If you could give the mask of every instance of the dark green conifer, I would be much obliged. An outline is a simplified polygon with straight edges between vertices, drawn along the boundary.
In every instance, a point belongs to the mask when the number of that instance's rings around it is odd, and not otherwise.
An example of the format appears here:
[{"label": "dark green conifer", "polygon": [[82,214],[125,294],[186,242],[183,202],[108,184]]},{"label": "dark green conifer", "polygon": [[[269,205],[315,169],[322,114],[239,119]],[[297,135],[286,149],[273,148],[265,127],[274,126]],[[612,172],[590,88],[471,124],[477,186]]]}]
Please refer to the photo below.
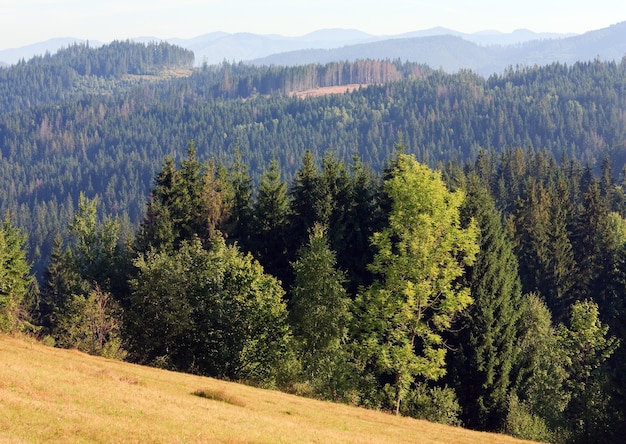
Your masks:
[{"label": "dark green conifer", "polygon": [[463,410],[463,419],[468,427],[486,430],[500,430],[506,417],[508,398],[512,384],[511,372],[517,357],[521,299],[521,286],[518,274],[518,265],[509,240],[503,228],[500,214],[495,208],[492,198],[476,176],[470,176],[467,188],[467,195],[461,213],[465,224],[474,219],[478,225],[480,250],[473,265],[468,268],[463,279],[470,290],[474,303],[463,312],[458,332],[454,337],[458,344],[458,352],[451,354],[449,365],[450,379],[455,387]]},{"label": "dark green conifer", "polygon": [[255,257],[263,264],[266,272],[277,277],[282,281],[290,272],[287,256],[287,228],[289,209],[289,202],[286,183],[281,180],[281,172],[277,161],[273,160],[261,178],[256,200],[253,206],[253,230],[251,240]]}]

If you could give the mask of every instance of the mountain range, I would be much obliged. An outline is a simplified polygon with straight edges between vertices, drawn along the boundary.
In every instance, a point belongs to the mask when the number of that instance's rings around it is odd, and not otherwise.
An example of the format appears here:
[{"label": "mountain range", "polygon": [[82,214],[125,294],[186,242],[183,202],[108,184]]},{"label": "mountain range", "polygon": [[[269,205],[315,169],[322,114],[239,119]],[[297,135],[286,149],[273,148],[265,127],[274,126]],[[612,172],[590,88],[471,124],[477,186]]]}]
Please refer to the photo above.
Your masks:
[{"label": "mountain range", "polygon": [[[501,72],[511,66],[532,65],[542,65],[554,62],[571,63],[596,59],[607,60],[620,60],[626,53],[626,21],[611,26],[579,35],[567,34],[537,33],[527,30],[519,30],[509,33],[490,31],[467,34],[444,28],[437,28],[396,35],[373,35],[350,29],[325,29],[297,37],[240,33],[213,32],[190,39],[146,37],[132,38],[136,42],[165,41],[194,51],[197,65],[242,61],[254,64],[292,65],[362,59],[397,59],[425,64],[451,72],[468,69],[485,76]],[[27,60],[33,56],[56,52],[60,48],[86,41],[73,38],[57,38],[28,46],[0,51],[0,66],[15,63],[22,59]],[[103,42],[89,41],[90,46],[100,46]]]}]

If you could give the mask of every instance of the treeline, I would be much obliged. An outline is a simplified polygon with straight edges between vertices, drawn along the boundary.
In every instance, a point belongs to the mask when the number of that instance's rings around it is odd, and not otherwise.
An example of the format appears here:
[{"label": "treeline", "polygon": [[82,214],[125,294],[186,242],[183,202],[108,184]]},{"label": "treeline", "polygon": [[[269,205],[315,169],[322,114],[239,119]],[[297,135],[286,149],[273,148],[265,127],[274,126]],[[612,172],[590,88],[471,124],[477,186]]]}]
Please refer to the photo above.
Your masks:
[{"label": "treeline", "polygon": [[27,329],[56,345],[160,367],[235,380],[482,430],[503,431],[520,437],[553,442],[620,442],[625,421],[623,364],[626,352],[623,295],[626,290],[626,200],[622,179],[616,180],[607,160],[599,175],[572,158],[557,159],[543,151],[512,149],[499,154],[482,150],[475,161],[462,164],[451,162],[438,172],[415,160],[400,139],[394,156],[378,174],[356,156],[349,164],[328,153],[320,158],[307,151],[290,184],[281,177],[280,164],[271,162],[255,186],[239,154],[229,165],[214,159],[200,162],[193,142],[180,162],[168,157],[154,178],[143,220],[135,235],[121,232],[119,218],[97,216],[98,201],[81,196],[65,242],[58,238],[39,291],[27,292],[29,277],[21,235],[7,222],[4,227],[2,273],[23,284],[12,291],[3,286],[0,322],[4,330]]},{"label": "treeline", "polygon": [[142,83],[137,79],[125,79],[124,75],[156,75],[168,67],[181,67],[192,69],[194,60],[193,52],[165,42],[142,44],[125,41],[115,41],[110,44],[99,47],[90,47],[88,43],[71,45],[52,55],[48,53],[42,56],[37,56],[27,61],[22,60],[13,66],[0,69],[0,114],[25,110],[33,107],[51,104],[55,106],[71,100],[81,100],[88,94],[120,94]]},{"label": "treeline", "polygon": [[[481,148],[500,152],[508,147],[530,147],[551,152],[557,159],[565,154],[597,169],[607,153],[615,170],[619,172],[624,164],[624,92],[626,64],[594,62],[519,69],[486,79],[466,72],[450,75],[418,65],[384,61],[366,61],[292,68],[268,67],[253,68],[239,63],[199,68],[189,77],[164,81],[142,82],[130,88],[114,89],[111,83],[94,76],[77,76],[91,86],[80,90],[80,100],[63,94],[47,99],[55,103],[24,108],[30,98],[56,89],[45,82],[59,82],[61,77],[43,76],[44,83],[23,77],[28,86],[16,83],[9,96],[21,102],[21,111],[0,115],[0,212],[11,212],[14,223],[29,232],[30,253],[39,276],[51,251],[54,238],[77,207],[80,191],[92,198],[98,196],[105,212],[119,215],[127,231],[140,222],[150,181],[166,154],[181,160],[184,154],[179,141],[195,139],[199,159],[215,158],[228,162],[237,148],[254,181],[258,181],[263,168],[273,159],[279,160],[286,179],[291,180],[307,148],[319,156],[330,150],[347,162],[354,153],[379,172],[399,131],[417,159],[431,166],[454,159],[461,161],[475,157]],[[338,82],[369,81],[377,83],[348,94],[302,99],[288,96],[287,91]],[[28,69],[43,74],[46,64],[32,62]],[[20,66],[1,71],[2,75],[16,75]],[[92,52],[84,46],[73,50]],[[150,46],[138,45],[147,52]]]},{"label": "treeline", "polygon": [[292,67],[278,66],[264,66],[258,67],[247,65],[243,63],[233,64],[225,63],[215,66],[203,66],[200,78],[204,82],[207,77],[211,79],[210,83],[214,85],[211,91],[212,97],[236,98],[249,97],[258,94],[286,94],[319,88],[355,84],[371,85],[397,81],[407,78],[421,77],[432,71],[429,67],[412,63],[403,63],[399,61],[379,60],[362,60],[353,62],[333,62],[323,65],[308,65]]},{"label": "treeline", "polygon": [[28,62],[39,65],[49,63],[57,64],[64,63],[68,65],[80,76],[120,77],[126,74],[139,75],[149,75],[159,73],[163,68],[172,67],[181,67],[192,68],[194,63],[194,56],[193,52],[166,42],[152,42],[145,44],[140,44],[128,41],[116,41],[98,48],[90,48],[88,44],[75,44],[59,51],[53,56],[45,57],[39,62],[35,59]]}]

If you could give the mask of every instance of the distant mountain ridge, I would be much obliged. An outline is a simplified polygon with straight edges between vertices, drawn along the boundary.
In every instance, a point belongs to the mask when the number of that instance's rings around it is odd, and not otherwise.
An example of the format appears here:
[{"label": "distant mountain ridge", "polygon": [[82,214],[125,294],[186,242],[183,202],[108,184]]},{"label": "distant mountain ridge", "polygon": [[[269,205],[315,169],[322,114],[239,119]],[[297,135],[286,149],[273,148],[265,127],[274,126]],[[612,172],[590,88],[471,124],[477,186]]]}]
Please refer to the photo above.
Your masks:
[{"label": "distant mountain ridge", "polygon": [[556,62],[570,64],[598,59],[605,61],[620,61],[626,54],[626,21],[612,26],[580,35],[558,38],[528,40],[524,42],[508,45],[480,45],[459,35],[445,34],[425,36],[397,38],[330,49],[304,50],[272,55],[249,62],[256,65],[284,65],[289,66],[314,63],[326,63],[340,61],[353,61],[359,59],[396,59],[425,64],[436,69],[440,68],[448,72],[456,72],[462,69],[468,69],[485,76],[503,72],[507,67],[545,65]]},{"label": "distant mountain ridge", "polygon": [[[339,48],[344,46],[393,39],[415,37],[427,37],[441,35],[454,35],[477,44],[500,45],[519,44],[530,40],[567,37],[572,34],[536,33],[526,30],[517,30],[511,33],[503,33],[496,31],[484,31],[470,34],[458,32],[447,28],[438,27],[429,29],[394,35],[374,35],[353,29],[322,29],[297,37],[290,37],[278,35],[262,35],[247,33],[212,32],[189,39],[176,38],[136,37],[130,39],[138,42],[155,41],[165,41],[195,51],[197,65],[204,63],[215,64],[224,61],[243,61],[265,57],[274,54],[298,50]],[[53,53],[62,48],[74,43],[83,43],[87,40],[66,37],[53,39],[18,48],[0,50],[0,61],[9,64],[14,64],[23,59],[27,60],[36,55],[44,55],[46,51]],[[90,45],[97,46],[104,44],[103,42],[89,40]]]},{"label": "distant mountain ridge", "polygon": [[[372,35],[355,29],[323,29],[298,37],[244,33],[213,32],[189,39],[174,38],[164,39],[149,36],[133,38],[136,42],[163,41],[194,51],[196,65],[243,61],[259,65],[291,65],[362,59],[396,59],[421,63],[450,72],[466,69],[485,75],[501,72],[510,66],[548,64],[554,62],[571,63],[599,58],[603,60],[620,60],[626,53],[626,21],[603,29],[592,31],[579,35],[570,34],[538,33],[522,29],[509,33],[486,31],[468,34],[441,27],[395,35]],[[48,52],[52,53],[73,43],[85,43],[83,39],[59,38],[20,48],[0,51],[0,63],[11,64]],[[89,45],[98,46],[104,43],[90,40]]]}]

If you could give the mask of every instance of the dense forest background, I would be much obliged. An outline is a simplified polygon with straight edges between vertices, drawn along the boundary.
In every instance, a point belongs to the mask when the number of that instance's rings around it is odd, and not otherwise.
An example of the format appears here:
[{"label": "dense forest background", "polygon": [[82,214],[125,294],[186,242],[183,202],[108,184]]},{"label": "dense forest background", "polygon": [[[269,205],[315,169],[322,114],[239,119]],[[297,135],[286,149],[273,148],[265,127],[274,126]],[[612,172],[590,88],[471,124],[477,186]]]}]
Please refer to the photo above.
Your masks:
[{"label": "dense forest background", "polygon": [[[286,68],[223,64],[186,72],[185,77],[175,77],[173,67],[190,68],[194,54],[165,44],[145,45],[119,42],[97,49],[81,45],[0,70],[1,101],[0,128],[1,165],[0,212],[11,211],[20,226],[28,230],[37,271],[50,251],[55,227],[63,226],[76,207],[79,192],[101,197],[105,212],[127,217],[131,226],[141,221],[150,182],[167,153],[179,159],[185,153],[187,142],[194,139],[200,159],[215,157],[228,162],[237,148],[254,179],[275,158],[289,181],[307,148],[320,155],[331,150],[347,161],[355,152],[377,171],[387,160],[398,133],[402,133],[408,151],[430,166],[453,159],[461,162],[476,156],[480,148],[499,152],[509,146],[545,150],[559,159],[566,155],[596,169],[607,154],[617,175],[624,165],[624,63],[583,62],[569,67],[557,64],[544,67],[521,68],[486,79],[466,71],[451,75],[423,66],[390,61],[367,61]],[[295,91],[345,84],[369,84],[351,93],[301,99],[289,94]]]},{"label": "dense forest background", "polygon": [[[486,79],[466,70],[450,75],[422,65],[387,60],[292,67],[256,67],[229,63],[192,69],[193,53],[170,45],[117,42],[97,49],[77,45],[0,70],[0,211],[7,215],[0,240],[4,248],[3,264],[32,263],[32,295],[0,312],[0,329],[9,330],[29,311],[31,328],[51,343],[163,367],[250,382],[484,430],[503,430],[522,437],[560,442],[618,441],[624,432],[624,295],[626,291],[626,89],[626,64],[598,61],[516,68]],[[350,92],[324,95],[324,87],[350,86]],[[30,274],[15,266],[6,276]],[[315,91],[305,98],[293,93]]]}]

